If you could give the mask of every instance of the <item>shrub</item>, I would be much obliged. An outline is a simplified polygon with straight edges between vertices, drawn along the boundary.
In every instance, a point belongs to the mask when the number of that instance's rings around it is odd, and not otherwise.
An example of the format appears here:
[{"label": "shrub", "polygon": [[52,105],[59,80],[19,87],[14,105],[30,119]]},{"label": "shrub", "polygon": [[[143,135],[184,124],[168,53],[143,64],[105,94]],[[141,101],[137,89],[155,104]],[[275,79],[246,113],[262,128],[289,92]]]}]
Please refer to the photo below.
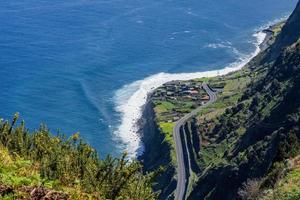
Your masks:
[{"label": "shrub", "polygon": [[245,183],[244,182],[242,186],[238,191],[238,195],[241,200],[256,200],[260,199],[261,195],[261,189],[260,189],[262,181],[259,179],[248,179]]}]

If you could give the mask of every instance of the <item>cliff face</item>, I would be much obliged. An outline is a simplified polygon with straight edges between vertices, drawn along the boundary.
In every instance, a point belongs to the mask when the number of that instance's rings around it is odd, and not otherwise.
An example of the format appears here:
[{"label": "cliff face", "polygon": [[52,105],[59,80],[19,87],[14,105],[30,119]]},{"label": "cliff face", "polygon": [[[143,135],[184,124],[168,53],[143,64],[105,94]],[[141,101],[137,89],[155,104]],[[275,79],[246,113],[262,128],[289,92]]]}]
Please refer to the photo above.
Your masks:
[{"label": "cliff face", "polygon": [[159,171],[159,175],[155,179],[156,184],[153,187],[154,190],[160,192],[159,199],[171,199],[174,191],[176,187],[176,181],[174,178],[175,173],[175,169],[171,162],[170,151],[170,146],[164,142],[164,135],[158,126],[155,119],[155,115],[152,102],[150,100],[146,106],[144,110],[142,122],[143,142],[145,146],[145,151],[143,155],[138,159],[142,161],[144,168],[144,172],[152,172]]},{"label": "cliff face", "polygon": [[296,8],[273,45],[256,62],[252,62],[249,67],[252,74],[261,74],[257,77],[253,76],[251,82],[243,93],[237,105],[227,109],[225,113],[216,118],[217,125],[209,131],[216,139],[211,148],[216,149],[221,146],[225,146],[225,153],[220,153],[219,157],[223,161],[213,165],[202,167],[202,173],[198,174],[199,179],[188,199],[220,199],[224,200],[247,199],[237,194],[243,183],[250,179],[261,179],[259,187],[261,194],[264,188],[272,187],[280,177],[274,176],[278,171],[277,163],[284,163],[285,160],[300,154],[300,39],[300,2]]},{"label": "cliff face", "polygon": [[[299,153],[299,142],[300,134],[299,130],[300,104],[300,44],[297,43],[282,54],[276,61],[265,78],[254,85],[247,95],[247,100],[253,98],[248,106],[234,114],[227,114],[221,115],[224,121],[216,128],[212,132],[219,136],[215,146],[227,141],[226,151],[222,157],[227,163],[217,165],[206,169],[209,169],[202,174],[196,186],[188,199],[226,199],[230,200],[234,199],[238,199],[238,190],[244,182],[250,179],[262,178],[268,174],[274,167],[274,163],[283,161]],[[242,127],[246,129],[240,136],[236,137],[236,132]],[[283,88],[285,84],[289,85],[285,88]],[[265,114],[261,112],[269,112],[269,114]],[[236,140],[238,142],[229,142]],[[232,124],[233,120],[235,124]]]},{"label": "cliff face", "polygon": [[277,38],[276,41],[271,49],[269,56],[272,58],[270,59],[275,59],[282,51],[282,50],[288,46],[292,45],[300,36],[300,3],[299,1],[294,11],[286,23],[281,32]]}]

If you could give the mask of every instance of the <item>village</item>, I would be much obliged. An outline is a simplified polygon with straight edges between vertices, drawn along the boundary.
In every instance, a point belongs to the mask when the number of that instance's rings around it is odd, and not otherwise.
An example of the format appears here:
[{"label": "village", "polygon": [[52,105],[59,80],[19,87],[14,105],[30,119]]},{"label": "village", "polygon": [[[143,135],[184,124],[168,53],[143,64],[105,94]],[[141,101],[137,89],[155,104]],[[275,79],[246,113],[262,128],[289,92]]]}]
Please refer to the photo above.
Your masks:
[{"label": "village", "polygon": [[209,101],[209,97],[207,93],[203,90],[202,86],[202,82],[194,80],[188,81],[172,81],[164,84],[160,87],[153,93],[151,98],[155,105],[155,110],[159,121],[168,122],[174,122],[178,120],[186,114],[192,110],[204,104]]}]

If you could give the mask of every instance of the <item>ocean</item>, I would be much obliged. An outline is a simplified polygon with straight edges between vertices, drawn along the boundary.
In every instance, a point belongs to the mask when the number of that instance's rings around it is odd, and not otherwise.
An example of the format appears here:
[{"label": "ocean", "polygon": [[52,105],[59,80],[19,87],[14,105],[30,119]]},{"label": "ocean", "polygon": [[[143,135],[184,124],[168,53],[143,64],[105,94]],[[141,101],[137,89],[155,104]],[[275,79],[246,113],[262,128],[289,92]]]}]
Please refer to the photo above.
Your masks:
[{"label": "ocean", "polygon": [[287,17],[296,5],[297,0],[243,0],[197,0],[185,1],[163,0],[157,1],[129,0],[125,1],[119,0],[31,0],[21,1],[1,0],[0,9],[0,117],[9,120],[18,111],[30,130],[35,130],[44,122],[54,135],[58,131],[67,135],[78,132],[90,144],[97,149],[101,157],[111,154],[117,156],[125,150],[132,157],[143,150],[136,123],[141,116],[141,111],[148,93],[163,83],[175,79],[184,79],[221,74],[241,67],[252,57],[258,53],[258,45],[265,36],[258,31],[279,20]]}]

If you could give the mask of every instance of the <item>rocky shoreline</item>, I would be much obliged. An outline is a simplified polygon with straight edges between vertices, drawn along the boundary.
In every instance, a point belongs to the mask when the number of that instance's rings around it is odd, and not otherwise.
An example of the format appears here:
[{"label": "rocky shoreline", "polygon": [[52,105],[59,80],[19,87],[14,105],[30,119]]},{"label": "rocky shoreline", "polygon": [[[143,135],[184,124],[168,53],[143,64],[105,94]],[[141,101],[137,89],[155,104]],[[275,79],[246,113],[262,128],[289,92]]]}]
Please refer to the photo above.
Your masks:
[{"label": "rocky shoreline", "polygon": [[278,33],[276,31],[277,29],[282,27],[286,21],[287,20],[282,20],[284,21],[281,21],[275,24],[270,26],[267,28],[261,31],[266,34],[266,36],[264,40],[260,45],[261,52],[262,51],[263,51],[267,49],[271,44],[273,41],[274,43],[275,38]]}]

